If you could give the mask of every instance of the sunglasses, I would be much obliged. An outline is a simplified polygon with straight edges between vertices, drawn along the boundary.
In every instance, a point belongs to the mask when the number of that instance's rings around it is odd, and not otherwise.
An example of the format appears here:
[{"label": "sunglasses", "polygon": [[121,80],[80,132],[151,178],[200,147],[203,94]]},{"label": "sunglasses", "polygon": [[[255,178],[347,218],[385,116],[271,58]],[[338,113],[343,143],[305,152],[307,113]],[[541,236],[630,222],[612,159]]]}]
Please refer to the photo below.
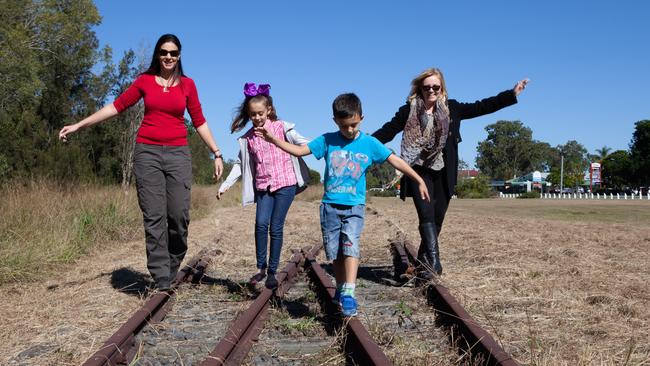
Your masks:
[{"label": "sunglasses", "polygon": [[437,92],[441,89],[441,85],[422,85],[422,87],[421,87],[423,91],[430,91]]},{"label": "sunglasses", "polygon": [[178,57],[180,54],[181,53],[177,50],[171,50],[159,49],[158,54],[160,55],[158,56],[164,57],[168,55],[172,57]]}]

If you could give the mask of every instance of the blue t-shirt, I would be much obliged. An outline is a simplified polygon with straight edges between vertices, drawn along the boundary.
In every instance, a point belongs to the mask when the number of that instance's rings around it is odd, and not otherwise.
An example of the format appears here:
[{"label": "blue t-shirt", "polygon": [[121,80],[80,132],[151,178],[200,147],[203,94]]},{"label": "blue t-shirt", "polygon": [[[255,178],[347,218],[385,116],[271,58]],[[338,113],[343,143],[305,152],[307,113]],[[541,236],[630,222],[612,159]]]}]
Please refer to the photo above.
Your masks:
[{"label": "blue t-shirt", "polygon": [[349,205],[365,204],[366,194],[366,179],[365,172],[372,164],[384,162],[393,152],[373,137],[361,132],[356,139],[350,140],[344,137],[338,132],[326,133],[306,144],[315,158],[320,159],[324,157],[326,162],[324,178],[325,190],[322,202]]}]

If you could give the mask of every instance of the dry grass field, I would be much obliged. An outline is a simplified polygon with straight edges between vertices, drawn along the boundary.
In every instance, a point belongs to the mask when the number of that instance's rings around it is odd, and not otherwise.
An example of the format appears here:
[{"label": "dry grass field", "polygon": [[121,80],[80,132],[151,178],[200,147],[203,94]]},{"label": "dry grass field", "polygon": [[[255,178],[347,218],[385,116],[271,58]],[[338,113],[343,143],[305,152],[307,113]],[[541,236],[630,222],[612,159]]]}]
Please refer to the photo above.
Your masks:
[{"label": "dry grass field", "polygon": [[[441,254],[445,273],[441,280],[481,324],[523,365],[650,365],[650,228],[650,201],[560,201],[491,199],[491,200],[452,200],[441,238]],[[144,300],[129,288],[146,275],[143,242],[139,239],[95,246],[73,264],[63,265],[59,271],[36,281],[5,283],[0,289],[0,364],[73,365],[82,363]],[[217,248],[223,252],[211,265],[233,280],[245,280],[254,270],[253,220],[254,207],[240,208],[233,194],[228,200],[215,203],[213,211],[201,220],[193,220],[190,229],[190,257],[203,248]],[[418,242],[417,217],[411,203],[392,198],[370,198],[368,206],[366,230],[362,240],[362,265],[392,264],[387,242],[401,229],[414,242]],[[293,204],[285,228],[285,243],[282,260],[289,259],[291,249],[320,242],[318,222],[318,193],[308,191]],[[208,193],[202,199],[212,199]]]},{"label": "dry grass field", "polygon": [[[441,251],[445,272],[442,281],[455,294],[470,313],[521,363],[536,365],[571,365],[650,364],[650,227],[650,201],[606,201],[495,200],[452,200],[441,236]],[[417,220],[407,202],[402,205],[390,201],[373,199],[371,205],[407,233],[417,233]]]}]

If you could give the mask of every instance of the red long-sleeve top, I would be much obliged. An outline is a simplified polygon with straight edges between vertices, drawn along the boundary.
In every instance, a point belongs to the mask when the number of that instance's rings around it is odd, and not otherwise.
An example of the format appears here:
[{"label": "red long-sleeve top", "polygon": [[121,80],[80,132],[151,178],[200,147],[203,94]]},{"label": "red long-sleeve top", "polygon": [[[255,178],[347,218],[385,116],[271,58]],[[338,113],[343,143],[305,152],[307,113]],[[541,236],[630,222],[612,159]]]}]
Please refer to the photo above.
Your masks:
[{"label": "red long-sleeve top", "polygon": [[181,81],[178,85],[170,87],[165,93],[163,86],[157,83],[154,75],[141,74],[129,88],[116,98],[113,104],[119,113],[137,103],[140,98],[144,98],[145,111],[143,120],[137,134],[136,142],[141,143],[158,145],[179,146],[187,145],[187,132],[184,122],[184,113],[187,108],[195,129],[205,123],[206,119],[203,115],[196,87],[193,80],[187,77],[181,77]]}]

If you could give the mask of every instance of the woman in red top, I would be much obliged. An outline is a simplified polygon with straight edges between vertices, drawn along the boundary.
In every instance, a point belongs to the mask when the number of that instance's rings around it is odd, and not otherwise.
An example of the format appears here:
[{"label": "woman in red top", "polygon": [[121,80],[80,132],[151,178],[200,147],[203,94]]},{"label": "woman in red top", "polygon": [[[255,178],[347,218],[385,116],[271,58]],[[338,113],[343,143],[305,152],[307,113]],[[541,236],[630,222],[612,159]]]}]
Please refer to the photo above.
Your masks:
[{"label": "woman in red top", "polygon": [[187,141],[187,132],[184,121],[185,109],[189,112],[193,124],[201,138],[214,155],[215,178],[219,178],[223,170],[223,160],[203,115],[194,81],[184,75],[180,58],[181,43],[175,35],[165,34],[157,41],[149,69],[140,75],[129,88],[114,101],[88,117],[75,124],[65,126],[59,133],[59,138],[65,142],[68,136],[82,128],[94,125],[117,115],[143,98],[145,107],[144,117],[138,131],[134,153],[134,172],[136,179],[139,203],[143,214],[146,239],[147,265],[158,290],[168,291],[187,250],[187,230],[189,223],[190,190],[192,178],[190,150]]}]

